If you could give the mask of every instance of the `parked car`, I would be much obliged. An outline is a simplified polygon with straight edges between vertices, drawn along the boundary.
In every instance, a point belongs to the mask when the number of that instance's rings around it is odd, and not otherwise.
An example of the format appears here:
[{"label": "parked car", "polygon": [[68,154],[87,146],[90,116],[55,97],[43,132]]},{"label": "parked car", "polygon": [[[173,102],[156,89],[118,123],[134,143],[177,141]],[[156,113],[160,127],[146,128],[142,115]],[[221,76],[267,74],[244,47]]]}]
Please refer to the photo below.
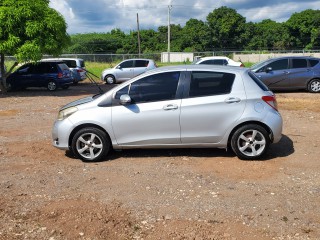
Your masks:
[{"label": "parked car", "polygon": [[86,73],[85,61],[83,59],[77,58],[47,58],[49,59],[44,59],[41,61],[46,61],[59,60],[65,62],[66,64],[69,68],[71,70],[74,84],[76,84],[80,81],[82,81],[86,79],[87,78]]},{"label": "parked car", "polygon": [[249,69],[243,68],[197,65],[185,65],[183,66],[165,67],[149,71],[117,86],[103,94],[78,100],[68,104],[60,109],[57,119],[54,124],[52,133],[53,145],[59,149],[70,150],[77,157],[85,161],[95,161],[102,160],[111,149],[146,148],[226,148],[230,147],[240,159],[257,159],[263,156],[270,144],[278,142],[281,138],[282,126],[282,118],[277,109],[276,99],[274,95]]},{"label": "parked car", "polygon": [[50,61],[32,63],[28,63],[21,66],[14,72],[8,76],[7,81],[7,86],[9,90],[22,89],[29,87],[46,87],[48,90],[53,91],[60,87],[66,89],[73,83],[73,79],[71,75],[71,72],[67,65],[62,61],[55,61]]},{"label": "parked car", "polygon": [[244,64],[241,62],[237,62],[227,57],[219,56],[210,56],[212,57],[207,57],[199,58],[192,64],[203,64],[214,65],[218,65],[231,66],[244,67]]},{"label": "parked car", "polygon": [[276,58],[273,58],[259,63],[251,67],[252,71],[272,90],[308,90],[309,92],[318,93],[320,92],[320,59],[313,57],[280,57]]},{"label": "parked car", "polygon": [[128,59],[119,63],[119,64],[112,68],[103,70],[101,77],[101,81],[102,80],[109,84],[113,84],[126,81],[149,70],[153,69],[157,67],[155,62],[153,60],[149,59]]}]

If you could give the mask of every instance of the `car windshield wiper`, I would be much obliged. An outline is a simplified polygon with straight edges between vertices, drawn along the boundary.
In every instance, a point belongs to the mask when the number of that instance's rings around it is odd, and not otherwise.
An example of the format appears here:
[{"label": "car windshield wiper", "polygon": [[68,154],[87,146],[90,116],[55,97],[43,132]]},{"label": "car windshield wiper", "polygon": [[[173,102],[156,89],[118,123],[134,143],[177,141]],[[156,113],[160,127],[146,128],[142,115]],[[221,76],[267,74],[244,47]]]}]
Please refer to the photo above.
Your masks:
[{"label": "car windshield wiper", "polygon": [[87,70],[86,71],[86,75],[89,79],[99,90],[99,94],[103,94],[104,92],[93,78],[93,76],[97,78],[100,78],[91,72]]}]

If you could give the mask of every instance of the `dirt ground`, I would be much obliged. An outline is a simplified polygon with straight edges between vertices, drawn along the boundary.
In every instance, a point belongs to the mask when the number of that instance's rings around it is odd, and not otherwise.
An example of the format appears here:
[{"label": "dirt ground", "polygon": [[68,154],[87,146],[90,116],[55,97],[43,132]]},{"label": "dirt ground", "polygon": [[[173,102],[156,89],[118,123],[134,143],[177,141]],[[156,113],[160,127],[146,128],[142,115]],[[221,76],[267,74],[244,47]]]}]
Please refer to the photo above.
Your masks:
[{"label": "dirt ground", "polygon": [[[320,95],[303,92],[277,93],[279,108],[284,120],[283,139],[277,144],[272,145],[265,159],[258,161],[241,161],[231,153],[216,149],[132,150],[114,152],[104,161],[96,163],[85,163],[72,157],[69,153],[54,148],[51,143],[51,129],[60,107],[73,100],[96,93],[96,87],[87,83],[82,83],[67,90],[49,92],[44,89],[33,89],[0,95],[0,240],[9,239],[204,239],[228,239],[232,240],[245,239],[320,239],[320,112],[319,101]],[[111,88],[107,85],[100,86],[105,89]]]}]

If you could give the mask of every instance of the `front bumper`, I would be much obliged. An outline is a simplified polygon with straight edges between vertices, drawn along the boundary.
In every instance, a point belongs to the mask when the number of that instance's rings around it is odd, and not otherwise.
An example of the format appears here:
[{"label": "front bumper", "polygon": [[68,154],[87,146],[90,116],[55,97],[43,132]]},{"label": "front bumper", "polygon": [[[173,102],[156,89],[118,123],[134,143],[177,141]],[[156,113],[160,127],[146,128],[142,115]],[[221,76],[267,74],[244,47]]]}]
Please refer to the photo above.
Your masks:
[{"label": "front bumper", "polygon": [[59,149],[68,150],[69,148],[69,138],[73,128],[72,129],[73,126],[71,122],[67,119],[63,119],[65,120],[56,120],[53,127],[52,132],[52,142],[53,146]]}]

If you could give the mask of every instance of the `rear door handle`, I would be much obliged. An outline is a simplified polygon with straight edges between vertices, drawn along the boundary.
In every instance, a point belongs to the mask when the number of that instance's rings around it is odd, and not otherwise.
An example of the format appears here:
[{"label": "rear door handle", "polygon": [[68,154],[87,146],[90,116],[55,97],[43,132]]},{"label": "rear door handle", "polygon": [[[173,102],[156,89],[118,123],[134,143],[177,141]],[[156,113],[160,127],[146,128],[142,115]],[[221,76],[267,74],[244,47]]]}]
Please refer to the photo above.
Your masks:
[{"label": "rear door handle", "polygon": [[166,105],[162,108],[165,110],[173,110],[178,109],[178,105],[174,104],[170,104]]},{"label": "rear door handle", "polygon": [[228,98],[224,101],[227,103],[238,103],[242,100],[239,98],[235,97],[232,97]]}]

